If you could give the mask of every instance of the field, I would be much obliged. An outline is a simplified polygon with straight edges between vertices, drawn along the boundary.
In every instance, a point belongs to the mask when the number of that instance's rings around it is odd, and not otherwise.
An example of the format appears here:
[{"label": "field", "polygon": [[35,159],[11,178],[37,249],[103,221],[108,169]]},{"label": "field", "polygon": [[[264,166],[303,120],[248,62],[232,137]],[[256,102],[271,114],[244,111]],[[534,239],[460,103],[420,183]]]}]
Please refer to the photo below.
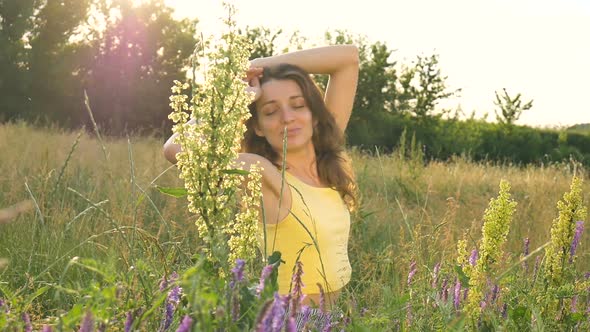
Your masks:
[{"label": "field", "polygon": [[[25,325],[24,312],[36,331],[46,325],[58,330],[72,330],[84,319],[92,319],[97,328],[108,327],[109,331],[123,330],[127,319],[135,315],[134,330],[157,330],[167,302],[166,291],[159,289],[159,280],[175,271],[181,274],[185,296],[171,322],[171,330],[179,327],[182,317],[188,315],[195,321],[193,330],[243,329],[245,325],[228,325],[215,317],[228,315],[222,278],[212,277],[200,256],[202,247],[185,200],[162,194],[154,186],[181,187],[177,169],[163,158],[161,139],[145,137],[99,140],[87,132],[66,132],[53,128],[40,129],[19,123],[0,125],[0,210],[24,201],[25,210],[18,217],[0,222],[0,301],[0,327],[16,331]],[[458,241],[465,238],[469,252],[476,248],[482,235],[483,215],[491,199],[498,195],[500,180],[507,180],[511,185],[511,194],[517,205],[497,271],[507,271],[513,264],[528,265],[527,276],[531,275],[535,258],[544,256],[541,249],[523,263],[517,262],[523,256],[525,239],[529,238],[531,254],[550,240],[552,223],[558,215],[556,204],[569,189],[574,173],[583,179],[582,193],[590,193],[589,174],[576,163],[527,166],[471,162],[467,157],[426,163],[415,153],[385,155],[350,150],[361,194],[361,207],[354,215],[349,249],[353,275],[339,302],[349,320],[346,330],[420,330],[426,326],[433,328],[469,328],[468,310],[451,310],[454,302],[427,290],[440,288],[443,280],[433,281],[434,266],[442,261],[441,273],[454,288]],[[507,328],[525,326],[525,330],[542,330],[544,324],[551,324],[551,316],[543,316],[548,310],[529,308],[513,297],[517,273],[503,283],[507,292],[498,306],[507,305],[513,322]],[[574,281],[590,269],[589,245],[584,234],[576,255]],[[572,313],[585,312],[587,295],[575,287],[567,299],[580,296],[577,306],[567,302]],[[257,280],[261,262],[248,262],[249,278]],[[585,319],[568,316],[569,327],[587,323]],[[440,310],[429,313],[428,306],[435,303]],[[526,311],[520,321],[518,312],[523,305]],[[416,271],[408,278],[412,263]],[[243,315],[256,318],[256,311]],[[415,311],[409,315],[409,302]],[[589,206],[587,194],[583,204]]]}]

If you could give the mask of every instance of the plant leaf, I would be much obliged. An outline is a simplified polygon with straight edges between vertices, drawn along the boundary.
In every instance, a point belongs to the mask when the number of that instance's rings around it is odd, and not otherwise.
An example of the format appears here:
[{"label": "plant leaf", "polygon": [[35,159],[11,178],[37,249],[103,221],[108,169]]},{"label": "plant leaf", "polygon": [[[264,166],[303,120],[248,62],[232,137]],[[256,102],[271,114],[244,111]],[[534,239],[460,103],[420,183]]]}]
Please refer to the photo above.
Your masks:
[{"label": "plant leaf", "polygon": [[156,186],[157,190],[164,194],[172,196],[177,198],[186,196],[187,192],[186,188],[180,187],[166,187]]},{"label": "plant leaf", "polygon": [[228,169],[226,170],[222,170],[219,172],[226,174],[234,174],[241,175],[245,176],[249,174],[250,172],[245,170],[239,169]]}]

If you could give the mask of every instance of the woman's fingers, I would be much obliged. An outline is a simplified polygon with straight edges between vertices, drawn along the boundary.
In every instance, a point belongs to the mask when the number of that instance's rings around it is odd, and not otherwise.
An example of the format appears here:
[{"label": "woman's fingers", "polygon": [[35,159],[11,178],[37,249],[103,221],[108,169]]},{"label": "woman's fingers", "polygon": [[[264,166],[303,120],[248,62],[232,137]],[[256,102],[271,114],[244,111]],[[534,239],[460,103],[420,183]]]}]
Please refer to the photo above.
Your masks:
[{"label": "woman's fingers", "polygon": [[246,72],[246,76],[243,80],[247,82],[249,82],[252,78],[261,76],[263,72],[263,68],[259,67],[250,67]]},{"label": "woman's fingers", "polygon": [[253,95],[252,101],[255,101],[260,97],[261,93],[260,83],[259,78],[256,76],[249,80],[249,87],[245,90],[252,93]]}]

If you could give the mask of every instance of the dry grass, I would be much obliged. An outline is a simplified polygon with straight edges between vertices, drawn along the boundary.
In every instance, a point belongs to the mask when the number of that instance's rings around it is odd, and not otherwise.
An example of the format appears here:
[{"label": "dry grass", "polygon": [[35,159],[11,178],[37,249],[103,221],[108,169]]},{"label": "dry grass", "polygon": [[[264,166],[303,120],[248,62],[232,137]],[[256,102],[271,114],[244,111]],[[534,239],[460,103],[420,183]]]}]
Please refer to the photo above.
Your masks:
[{"label": "dry grass", "polygon": [[[0,258],[9,259],[0,264],[0,277],[16,289],[30,275],[50,282],[56,279],[72,256],[88,256],[109,259],[109,254],[116,250],[123,258],[142,254],[148,263],[156,266],[194,254],[197,241],[184,201],[165,196],[155,191],[152,185],[181,186],[177,173],[163,157],[161,150],[162,139],[137,137],[105,141],[107,160],[98,141],[86,133],[66,132],[54,129],[36,129],[24,124],[0,125],[0,210],[24,201],[33,201],[33,208],[23,211],[9,223],[0,225]],[[474,163],[461,157],[448,162],[421,163],[391,155],[372,156],[351,151],[363,202],[360,211],[355,215],[350,249],[354,272],[351,292],[362,288],[362,302],[378,305],[383,298],[383,284],[398,285],[407,269],[408,262],[415,259],[425,266],[431,266],[439,260],[454,261],[456,241],[466,235],[473,247],[479,238],[483,213],[490,199],[498,193],[500,179],[506,179],[511,183],[513,196],[518,203],[506,250],[516,257],[521,253],[523,239],[529,237],[533,249],[549,240],[551,223],[556,216],[556,203],[568,189],[572,175],[576,172],[585,178],[584,192],[590,192],[589,175],[572,163],[523,167]],[[124,225],[142,229],[153,237],[153,246],[143,243],[130,245],[131,234],[105,235],[87,242],[90,237]],[[589,246],[583,239],[578,262],[584,271],[590,268]],[[126,262],[116,262],[123,267]]]}]

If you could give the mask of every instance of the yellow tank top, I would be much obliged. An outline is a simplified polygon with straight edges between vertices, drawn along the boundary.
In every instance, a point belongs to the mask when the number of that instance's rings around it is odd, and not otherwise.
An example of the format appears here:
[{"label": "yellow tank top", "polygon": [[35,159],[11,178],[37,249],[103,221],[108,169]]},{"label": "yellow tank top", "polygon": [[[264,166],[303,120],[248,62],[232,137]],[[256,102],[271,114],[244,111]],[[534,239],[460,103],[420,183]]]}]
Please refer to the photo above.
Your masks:
[{"label": "yellow tank top", "polygon": [[303,294],[319,294],[317,283],[321,283],[325,292],[337,291],[349,282],[351,273],[351,268],[348,257],[348,243],[350,227],[350,214],[345,204],[337,191],[331,188],[320,188],[311,186],[285,171],[285,178],[291,190],[292,203],[289,215],[284,219],[276,224],[266,224],[266,246],[267,256],[276,251],[281,252],[281,257],[284,263],[279,266],[278,282],[280,294],[288,294],[290,289],[293,271],[298,255],[303,267],[302,281],[304,285]]}]

